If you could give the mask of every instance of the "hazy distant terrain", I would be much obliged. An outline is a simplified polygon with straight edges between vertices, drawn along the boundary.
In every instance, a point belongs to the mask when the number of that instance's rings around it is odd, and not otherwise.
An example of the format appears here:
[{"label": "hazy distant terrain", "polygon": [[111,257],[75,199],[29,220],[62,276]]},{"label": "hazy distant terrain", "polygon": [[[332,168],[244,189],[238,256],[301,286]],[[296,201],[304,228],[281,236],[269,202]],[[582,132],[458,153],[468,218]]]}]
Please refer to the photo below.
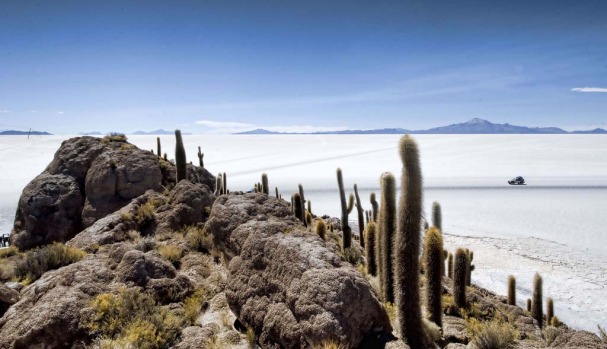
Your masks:
[{"label": "hazy distant terrain", "polygon": [[[544,294],[555,299],[556,312],[562,320],[572,325],[595,331],[596,323],[607,324],[607,289],[607,236],[603,233],[607,222],[604,210],[607,205],[607,137],[600,135],[418,135],[425,186],[424,203],[427,212],[432,201],[437,200],[442,204],[446,246],[451,250],[458,246],[471,247],[475,252],[473,282],[505,295],[507,276],[512,273],[518,276],[519,299],[522,303],[530,293],[532,275],[537,270],[544,274]],[[298,183],[303,184],[314,213],[338,216],[339,206],[335,173],[337,167],[343,168],[345,186],[350,192],[354,182],[358,184],[366,208],[370,191],[379,192],[378,179],[382,172],[390,171],[400,176],[400,163],[396,148],[400,135],[223,135],[219,136],[184,136],[188,159],[197,163],[197,147],[202,146],[206,166],[212,173],[227,172],[230,191],[247,190],[260,180],[261,172],[268,173],[271,187],[277,186],[285,198],[295,191]],[[0,164],[0,228],[2,233],[9,232],[20,191],[30,180],[44,169],[66,136],[38,136],[28,139],[23,136],[0,137],[0,151],[4,160]],[[130,141],[143,149],[156,149],[156,136],[129,136]],[[174,158],[174,136],[161,135],[163,151]],[[509,186],[505,181],[517,175],[523,175],[529,184],[524,187]]]}]

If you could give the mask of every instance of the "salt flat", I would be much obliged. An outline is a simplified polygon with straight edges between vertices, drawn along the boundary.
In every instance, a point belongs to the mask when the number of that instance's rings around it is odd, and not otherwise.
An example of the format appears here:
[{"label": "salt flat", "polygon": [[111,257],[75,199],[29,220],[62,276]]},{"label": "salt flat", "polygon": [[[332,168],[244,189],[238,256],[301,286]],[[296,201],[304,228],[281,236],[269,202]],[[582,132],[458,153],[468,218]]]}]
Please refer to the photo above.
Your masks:
[{"label": "salt flat", "polygon": [[[537,271],[544,276],[544,295],[554,297],[557,317],[576,327],[596,331],[596,325],[607,326],[607,217],[604,213],[607,206],[607,137],[603,135],[415,135],[420,147],[425,189],[425,206],[428,211],[432,201],[436,200],[442,203],[446,245],[451,251],[461,245],[475,251],[473,282],[505,295],[507,275],[516,274],[520,305],[530,295],[532,275]],[[295,191],[298,183],[303,184],[315,214],[328,214],[338,217],[339,207],[335,169],[342,167],[347,191],[357,182],[367,209],[370,191],[379,192],[379,176],[386,170],[400,176],[400,161],[397,151],[398,135],[273,135],[239,136],[235,135],[189,136],[184,138],[188,159],[197,164],[197,146],[201,146],[205,155],[205,165],[212,173],[227,172],[229,190],[248,190],[259,180],[262,172],[268,173],[271,187],[277,186],[286,198]],[[38,136],[29,140],[16,136],[2,136],[0,143],[0,233],[9,232],[20,190],[46,166],[61,143],[68,136]],[[130,136],[129,141],[144,149],[156,149],[156,136]],[[161,136],[163,151],[173,157],[175,139],[171,136]],[[522,187],[508,186],[505,181],[517,175],[523,175],[529,185]]]}]

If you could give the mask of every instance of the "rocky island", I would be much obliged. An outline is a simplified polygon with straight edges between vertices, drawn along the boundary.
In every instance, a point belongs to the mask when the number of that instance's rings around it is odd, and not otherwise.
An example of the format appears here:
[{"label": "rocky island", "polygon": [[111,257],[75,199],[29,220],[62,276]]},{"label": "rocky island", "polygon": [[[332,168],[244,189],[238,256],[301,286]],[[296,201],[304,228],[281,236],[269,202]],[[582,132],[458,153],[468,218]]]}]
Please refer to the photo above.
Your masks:
[{"label": "rocky island", "polygon": [[[302,188],[286,202],[276,187],[271,196],[267,178],[264,174],[254,193],[230,192],[225,173],[216,177],[204,167],[200,150],[198,165],[186,162],[179,133],[174,163],[162,155],[160,143],[156,152],[138,149],[119,134],[101,138],[85,136],[65,140],[48,167],[24,188],[18,204],[10,247],[0,250],[0,348],[479,348],[607,348],[607,339],[586,331],[575,331],[559,321],[541,295],[541,277],[536,281],[536,297],[525,310],[515,305],[514,277],[508,297],[496,295],[470,283],[473,253],[462,248],[452,254],[442,249],[440,204],[434,205],[432,223],[421,224],[421,175],[415,142],[406,135],[401,142],[403,196],[396,208],[395,175],[382,175],[382,202],[372,201],[373,211],[364,213],[357,191],[348,204],[341,184],[342,212],[340,219],[312,214]],[[357,208],[360,233],[353,236],[347,215]]]}]

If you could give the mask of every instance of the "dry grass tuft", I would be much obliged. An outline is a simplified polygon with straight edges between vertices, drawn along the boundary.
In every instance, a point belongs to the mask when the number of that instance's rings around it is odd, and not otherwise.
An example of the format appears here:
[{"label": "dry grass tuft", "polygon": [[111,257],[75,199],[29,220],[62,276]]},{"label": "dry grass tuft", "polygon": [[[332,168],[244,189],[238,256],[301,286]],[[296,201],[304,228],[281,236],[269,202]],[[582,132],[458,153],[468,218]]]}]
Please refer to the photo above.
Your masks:
[{"label": "dry grass tuft", "polygon": [[490,321],[477,321],[479,320],[469,318],[467,321],[467,328],[471,333],[473,339],[472,343],[476,349],[506,349],[512,346],[519,335],[512,325],[495,319]]},{"label": "dry grass tuft", "polygon": [[53,243],[53,244],[33,249],[26,252],[23,258],[18,261],[15,266],[15,276],[23,281],[27,284],[32,282],[38,279],[47,271],[60,268],[67,265],[80,261],[87,253],[77,248],[67,246],[61,243]]}]

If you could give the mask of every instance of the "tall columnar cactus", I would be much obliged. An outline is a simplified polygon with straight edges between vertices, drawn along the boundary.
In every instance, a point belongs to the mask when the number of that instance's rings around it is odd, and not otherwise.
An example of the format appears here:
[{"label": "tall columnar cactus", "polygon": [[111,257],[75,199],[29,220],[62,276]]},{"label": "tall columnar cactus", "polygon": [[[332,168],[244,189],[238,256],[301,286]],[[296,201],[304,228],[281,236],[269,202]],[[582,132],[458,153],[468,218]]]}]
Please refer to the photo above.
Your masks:
[{"label": "tall columnar cactus", "polygon": [[310,214],[311,215],[312,215],[311,202],[311,200],[307,200],[307,210]]},{"label": "tall columnar cactus", "polygon": [[439,203],[435,201],[432,205],[432,224],[440,230],[442,231],[442,216],[441,207]]},{"label": "tall columnar cactus", "polygon": [[508,278],[508,289],[507,304],[510,305],[516,305],[516,280],[515,276],[511,275]]},{"label": "tall columnar cactus", "polygon": [[323,239],[324,240],[326,239],[327,227],[325,221],[321,219],[319,219],[316,224],[315,230],[317,235]]},{"label": "tall columnar cactus", "polygon": [[357,187],[357,184],[354,184],[354,190],[356,202],[356,205],[358,216],[359,234],[361,247],[362,245],[363,249],[365,245],[364,232],[364,225],[365,227],[363,212],[362,203],[360,199]]},{"label": "tall columnar cactus", "polygon": [[379,243],[380,245],[379,252],[381,263],[380,272],[380,282],[383,300],[386,302],[394,303],[395,299],[394,294],[394,262],[393,258],[394,252],[394,235],[396,231],[396,189],[395,178],[391,173],[387,172],[381,176],[381,203],[379,217],[379,228],[380,234]]},{"label": "tall columnar cactus", "polygon": [[424,238],[425,261],[426,283],[426,294],[427,308],[430,314],[430,320],[440,327],[442,327],[442,278],[444,270],[443,243],[441,231],[434,227],[427,231]]},{"label": "tall columnar cactus", "polygon": [[304,212],[303,214],[304,208],[302,202],[301,197],[298,193],[294,193],[292,198],[293,202],[293,206],[294,214],[305,226],[305,219]]},{"label": "tall columnar cactus", "polygon": [[456,251],[454,260],[453,281],[453,294],[456,305],[461,308],[465,308],[467,304],[466,303],[466,267],[468,263],[468,255],[464,249],[458,248]]},{"label": "tall columnar cactus", "polygon": [[376,242],[377,244],[377,230],[375,222],[369,222],[366,229],[365,238],[365,254],[367,265],[367,271],[370,275],[375,276],[377,275]]},{"label": "tall columnar cactus", "polygon": [[543,307],[542,284],[543,284],[542,277],[537,272],[534,277],[533,288],[532,302],[531,309],[531,314],[533,318],[537,321],[540,328],[544,327],[543,326]]},{"label": "tall columnar cactus", "polygon": [[428,230],[429,229],[429,225],[427,221],[424,221],[424,231]]},{"label": "tall columnar cactus", "polygon": [[269,191],[268,176],[266,173],[262,173],[262,187],[261,189],[264,194],[269,195]]},{"label": "tall columnar cactus", "polygon": [[204,163],[203,159],[204,157],[204,153],[201,152],[201,148],[202,147],[198,146],[198,152],[199,166],[204,168]]},{"label": "tall columnar cactus", "polygon": [[474,252],[467,249],[466,248],[466,252],[468,255],[468,263],[466,267],[466,286],[471,286],[471,273],[475,268],[475,266],[471,264],[474,257]]},{"label": "tall columnar cactus", "polygon": [[365,222],[368,226],[369,222],[369,211],[367,210],[365,210]]},{"label": "tall columnar cactus", "polygon": [[528,312],[531,312],[532,307],[532,303],[531,299],[527,299],[527,304],[526,302],[527,306],[526,307]]},{"label": "tall columnar cactus", "polygon": [[548,297],[547,299],[546,314],[546,322],[547,324],[551,324],[552,323],[552,319],[554,316],[554,303],[552,298]]},{"label": "tall columnar cactus", "polygon": [[157,137],[157,155],[159,158],[163,155],[160,154],[162,154],[161,149],[161,144],[160,137]]},{"label": "tall columnar cactus", "polygon": [[222,193],[223,183],[221,174],[219,174],[216,178],[215,195],[221,195]]},{"label": "tall columnar cactus", "polygon": [[167,161],[168,163],[168,158],[167,153],[164,153],[163,156],[164,161]]},{"label": "tall columnar cactus", "polygon": [[307,227],[307,223],[305,215],[305,204],[306,202],[304,194],[304,190],[302,184],[299,184],[298,187],[299,194],[301,202],[302,208],[301,216],[300,218],[306,227]]},{"label": "tall columnar cactus", "polygon": [[453,278],[453,255],[454,254],[450,253],[448,255],[448,263],[447,261],[448,267],[448,276],[449,278]]},{"label": "tall columnar cactus", "polygon": [[351,242],[352,238],[351,233],[351,228],[349,227],[348,220],[349,208],[346,202],[345,191],[343,181],[342,171],[339,167],[336,172],[339,190],[341,207],[341,225],[343,237],[342,238],[342,249],[344,250],[351,247]]},{"label": "tall columnar cactus", "polygon": [[370,195],[370,202],[372,206],[372,213],[373,211],[372,217],[371,219],[376,222],[378,222],[379,204],[376,199],[376,195],[373,191]]},{"label": "tall columnar cactus", "polygon": [[178,182],[187,178],[186,159],[186,155],[181,133],[181,130],[175,130],[176,143],[175,154],[176,166],[177,178],[177,182]]},{"label": "tall columnar cactus", "polygon": [[224,171],[222,177],[223,182],[223,186],[222,193],[224,194],[228,194],[227,180],[227,176],[225,172]]},{"label": "tall columnar cactus", "polygon": [[275,194],[277,199],[281,198],[280,197],[279,192],[277,187],[275,187]]},{"label": "tall columnar cactus", "polygon": [[[400,142],[400,153],[403,166],[402,170],[400,202],[398,220],[398,231],[396,235],[395,248],[393,254],[395,262],[395,277],[396,281],[395,290],[397,301],[397,309],[400,322],[400,332],[412,349],[427,348],[427,342],[424,327],[422,320],[419,287],[419,274],[420,234],[422,210],[422,175],[420,165],[419,153],[417,143],[409,135],[405,135]],[[438,251],[438,261],[441,261],[442,247]],[[379,218],[383,215],[383,208]]]}]

